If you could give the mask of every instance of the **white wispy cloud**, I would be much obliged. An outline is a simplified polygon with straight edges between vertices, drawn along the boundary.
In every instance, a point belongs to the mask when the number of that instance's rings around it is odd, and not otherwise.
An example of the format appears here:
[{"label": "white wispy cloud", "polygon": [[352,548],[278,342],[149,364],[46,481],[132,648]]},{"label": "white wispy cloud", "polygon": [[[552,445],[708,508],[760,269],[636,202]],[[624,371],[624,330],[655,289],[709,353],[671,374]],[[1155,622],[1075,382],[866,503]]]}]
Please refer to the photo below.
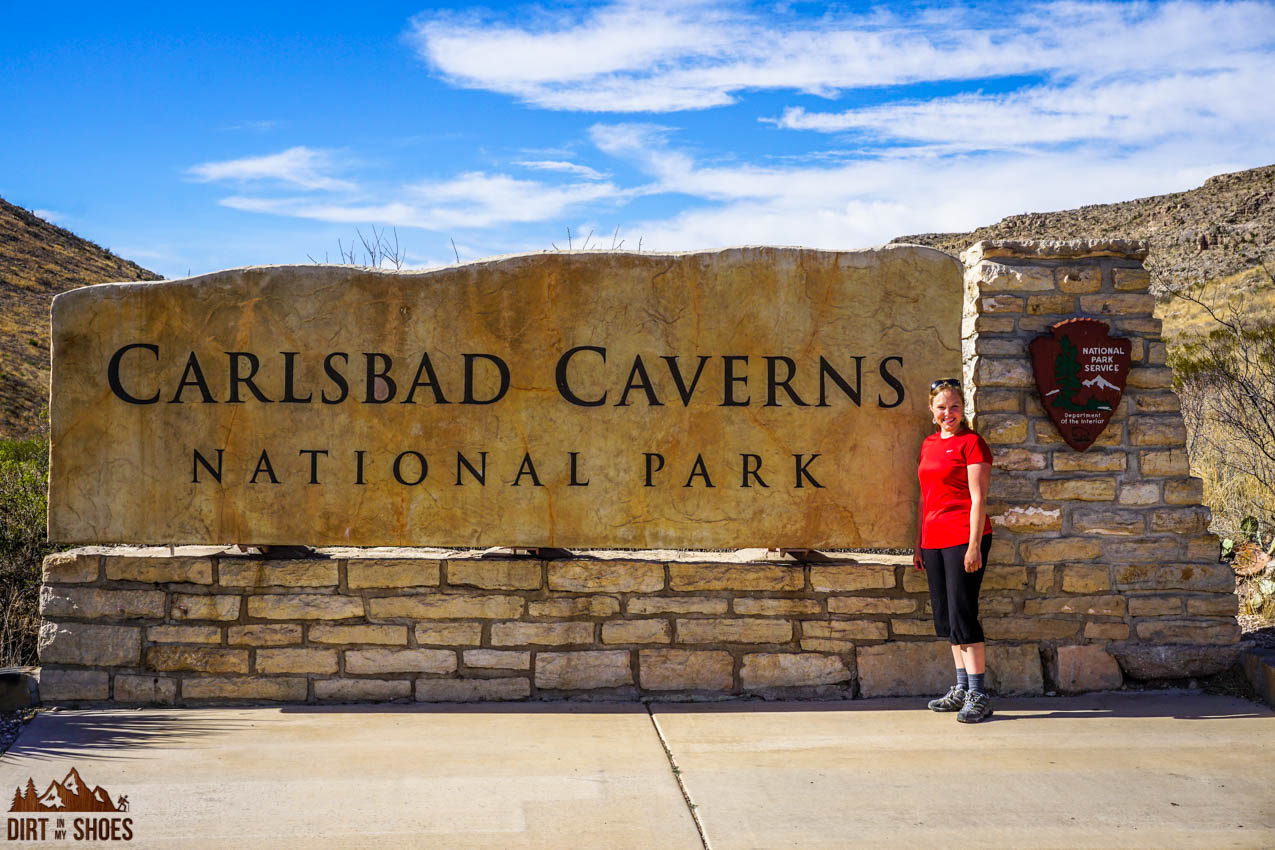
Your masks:
[{"label": "white wispy cloud", "polygon": [[309,197],[270,198],[232,195],[219,203],[234,209],[332,222],[353,223],[368,222],[445,231],[454,228],[480,228],[519,222],[537,222],[556,219],[572,206],[621,197],[624,193],[609,181],[554,185],[497,174],[470,172],[448,180],[416,183],[397,190],[394,200],[320,199]]},{"label": "white wispy cloud", "polygon": [[45,209],[32,209],[32,214],[48,222],[56,224],[63,222],[68,218],[65,214],[53,210]]},{"label": "white wispy cloud", "polygon": [[172,249],[137,246],[126,244],[118,247],[115,252],[120,256],[145,262],[160,262],[169,263],[176,262],[181,259],[180,255]]},{"label": "white wispy cloud", "polygon": [[605,179],[608,175],[590,167],[566,161],[556,160],[523,160],[512,163],[515,165],[530,169],[568,173],[583,177],[592,180]]},{"label": "white wispy cloud", "polygon": [[263,120],[242,120],[231,123],[221,128],[228,131],[244,131],[260,133],[264,133],[283,126],[283,122],[278,120],[268,119]]},{"label": "white wispy cloud", "polygon": [[[1213,174],[1275,160],[1275,4],[1268,2],[1046,2],[1009,8],[974,5],[799,16],[774,7],[715,0],[621,0],[596,7],[524,7],[501,13],[430,13],[413,19],[410,36],[432,70],[456,86],[502,93],[540,109],[616,113],[667,113],[739,103],[760,91],[816,95],[829,101],[826,111],[809,103],[781,109],[769,98],[754,132],[788,139],[783,156],[751,156],[755,140],[678,127],[669,119],[600,121],[588,129],[588,156],[577,138],[557,139],[558,147],[518,150],[509,166],[538,174],[467,171],[432,181],[354,181],[351,164],[325,150],[297,147],[266,156],[204,163],[189,170],[196,179],[241,184],[221,204],[239,210],[325,222],[382,224],[466,234],[464,258],[525,248],[530,225],[551,224],[558,233],[567,216],[610,233],[618,218],[629,245],[680,251],[752,243],[854,249],[908,233],[970,229],[1011,214],[1109,202],[1195,186]],[[944,96],[920,98],[911,83],[941,83]],[[641,196],[640,221],[624,205]],[[853,100],[834,101],[855,89],[871,91]]]},{"label": "white wispy cloud", "polygon": [[1263,2],[1084,3],[1056,2],[1025,4],[1017,12],[981,5],[893,14],[879,10],[866,14],[830,12],[817,19],[756,12],[735,3],[619,0],[577,16],[568,11],[517,10],[504,19],[451,13],[425,14],[413,20],[410,35],[423,59],[454,85],[508,94],[541,108],[606,112],[667,112],[725,105],[751,90],[788,90],[830,97],[848,89],[941,80],[968,80],[1016,75],[1040,75],[1058,78],[1095,78],[1111,72],[1171,73],[1235,67],[1235,56],[1270,48],[1275,38],[1275,7]]},{"label": "white wispy cloud", "polygon": [[530,222],[550,220],[559,216],[571,206],[617,197],[622,192],[610,182],[573,183],[557,185],[537,181],[516,179],[507,175],[475,172],[460,175],[452,180],[416,184],[409,189],[411,194],[432,219],[445,222],[446,226],[483,227],[499,222]]},{"label": "white wispy cloud", "polygon": [[192,167],[186,172],[193,178],[204,182],[233,181],[244,183],[255,181],[273,181],[310,190],[349,190],[354,184],[331,175],[340,168],[330,152],[297,146],[269,155],[201,163]]},{"label": "white wispy cloud", "polygon": [[672,146],[667,129],[646,124],[595,125],[590,134],[599,148],[634,164],[653,180],[645,191],[688,194],[698,199],[687,208],[665,217],[625,223],[625,232],[643,237],[645,247],[663,250],[685,250],[748,244],[781,244],[840,249],[871,246],[908,233],[968,230],[1012,214],[1116,201],[1195,186],[1215,173],[1246,167],[1248,154],[1244,140],[1218,147],[1207,160],[1192,155],[1194,140],[1174,137],[1133,154],[1099,155],[1084,147],[992,153],[939,153],[925,146],[892,150],[888,154],[845,158],[839,162],[767,165],[704,163]]},{"label": "white wispy cloud", "polygon": [[[474,13],[460,14],[449,12],[422,15],[413,20],[411,37],[425,60],[457,85],[515,94],[542,107],[557,102],[564,108],[593,108],[584,104],[608,98],[613,87],[623,88],[630,75],[648,75],[656,68],[675,68],[714,45],[724,53],[730,51],[734,38],[727,34],[734,26],[729,17],[708,3],[691,0],[679,3],[624,2],[597,9],[578,22],[570,10],[519,10],[519,24],[510,24]],[[703,93],[687,92],[688,106],[702,105]],[[625,102],[644,99],[641,92],[629,91],[619,95]],[[648,106],[654,110],[667,95],[661,93]],[[730,100],[712,96],[713,104]]]},{"label": "white wispy cloud", "polygon": [[1275,58],[1263,55],[1243,67],[1174,74],[1162,77],[1085,82],[1066,86],[1037,86],[1002,95],[965,94],[926,101],[909,101],[838,112],[811,112],[799,107],[787,108],[779,119],[768,119],[781,128],[825,132],[853,132],[877,143],[920,142],[953,150],[983,150],[1072,143],[1086,141],[1117,145],[1139,145],[1172,135],[1210,135],[1242,133],[1264,140],[1275,125],[1275,97],[1270,96],[1271,81],[1275,79]]}]

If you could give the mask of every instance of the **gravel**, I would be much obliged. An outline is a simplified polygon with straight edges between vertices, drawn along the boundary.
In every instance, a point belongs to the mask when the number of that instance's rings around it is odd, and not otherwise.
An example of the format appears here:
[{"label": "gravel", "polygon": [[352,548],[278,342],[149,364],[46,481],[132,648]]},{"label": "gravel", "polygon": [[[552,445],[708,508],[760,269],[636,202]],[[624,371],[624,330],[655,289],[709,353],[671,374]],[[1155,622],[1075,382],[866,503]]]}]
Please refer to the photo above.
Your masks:
[{"label": "gravel", "polygon": [[0,753],[6,752],[20,734],[23,727],[34,718],[41,709],[35,708],[29,708],[0,713]]},{"label": "gravel", "polygon": [[1243,639],[1253,641],[1257,646],[1267,648],[1275,648],[1275,623],[1271,622],[1269,618],[1264,618],[1248,615],[1239,615],[1237,619],[1243,633]]}]

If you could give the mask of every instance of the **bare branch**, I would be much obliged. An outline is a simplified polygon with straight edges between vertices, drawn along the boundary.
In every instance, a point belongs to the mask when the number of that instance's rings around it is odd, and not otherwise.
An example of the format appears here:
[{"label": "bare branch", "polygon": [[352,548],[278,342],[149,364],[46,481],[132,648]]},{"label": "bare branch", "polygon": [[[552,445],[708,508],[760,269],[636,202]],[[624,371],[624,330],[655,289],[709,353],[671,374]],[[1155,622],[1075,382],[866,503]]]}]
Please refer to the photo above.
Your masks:
[{"label": "bare branch", "polygon": [[394,241],[393,252],[389,257],[394,265],[396,270],[401,270],[406,258],[406,252],[400,250],[396,226],[393,230]]},{"label": "bare branch", "polygon": [[[1207,333],[1179,342],[1171,353],[1170,364],[1174,371],[1194,471],[1204,476],[1207,502],[1212,508],[1219,527],[1235,533],[1245,515],[1275,520],[1275,320],[1248,312],[1249,303],[1215,283],[1201,282],[1174,292],[1174,296],[1199,308],[1208,321]],[[1275,277],[1264,258],[1257,261],[1273,284]]]}]

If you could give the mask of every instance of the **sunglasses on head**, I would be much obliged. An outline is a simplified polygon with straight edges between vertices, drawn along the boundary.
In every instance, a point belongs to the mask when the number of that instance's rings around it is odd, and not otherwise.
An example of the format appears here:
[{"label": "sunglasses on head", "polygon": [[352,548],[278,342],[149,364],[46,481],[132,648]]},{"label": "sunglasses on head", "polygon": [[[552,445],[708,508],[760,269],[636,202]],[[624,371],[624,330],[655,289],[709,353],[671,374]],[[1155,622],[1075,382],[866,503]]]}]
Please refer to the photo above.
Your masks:
[{"label": "sunglasses on head", "polygon": [[960,380],[953,378],[944,378],[933,381],[930,387],[931,392],[932,392],[942,387],[954,387],[959,389],[961,386]]}]

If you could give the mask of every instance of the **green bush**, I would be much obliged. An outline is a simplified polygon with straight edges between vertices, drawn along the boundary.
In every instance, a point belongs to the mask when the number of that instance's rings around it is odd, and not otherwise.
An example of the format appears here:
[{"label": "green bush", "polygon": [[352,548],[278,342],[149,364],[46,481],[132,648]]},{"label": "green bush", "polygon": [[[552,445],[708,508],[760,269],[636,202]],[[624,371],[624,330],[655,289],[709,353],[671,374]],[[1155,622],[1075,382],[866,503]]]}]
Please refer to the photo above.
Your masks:
[{"label": "green bush", "polygon": [[0,666],[37,664],[36,645],[39,622],[38,603],[43,557],[55,549],[47,542],[46,523],[48,456],[47,437],[19,440],[0,440],[0,613]]}]

